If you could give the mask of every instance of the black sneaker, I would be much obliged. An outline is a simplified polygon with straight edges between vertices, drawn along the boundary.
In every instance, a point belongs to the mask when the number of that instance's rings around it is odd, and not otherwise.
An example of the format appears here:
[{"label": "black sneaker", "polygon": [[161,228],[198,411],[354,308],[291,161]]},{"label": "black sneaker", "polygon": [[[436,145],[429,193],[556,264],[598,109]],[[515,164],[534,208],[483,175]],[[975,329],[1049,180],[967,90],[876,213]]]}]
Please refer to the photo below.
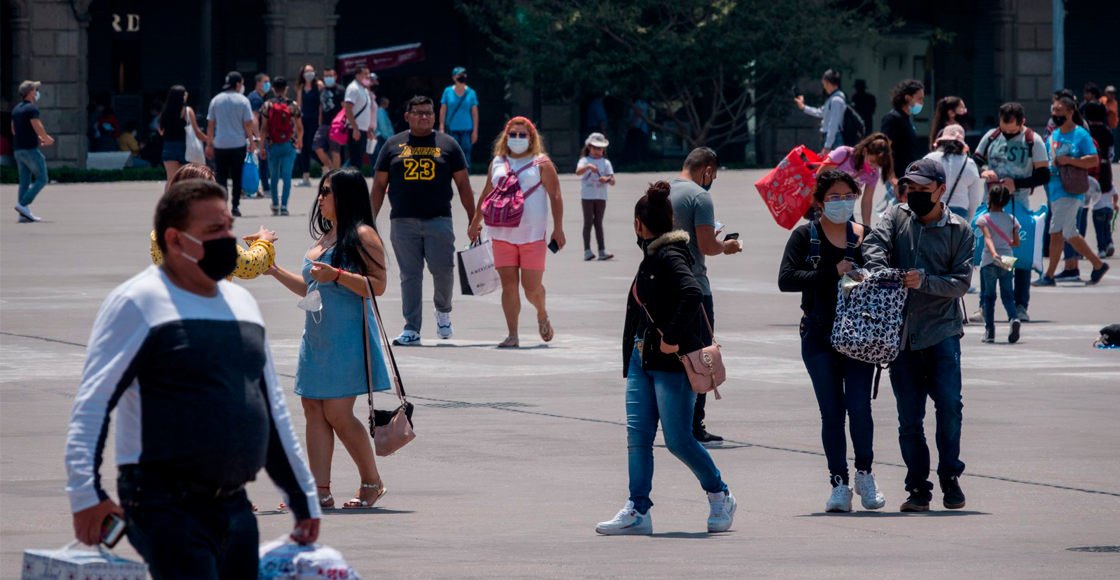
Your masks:
[{"label": "black sneaker", "polygon": [[1102,262],[1101,268],[1093,270],[1089,281],[1086,285],[1094,285],[1100,282],[1103,276],[1107,273],[1110,268],[1110,264]]},{"label": "black sneaker", "polygon": [[702,427],[698,430],[694,431],[694,437],[701,445],[708,446],[719,446],[723,444],[724,439],[721,437],[707,432],[705,428]]},{"label": "black sneaker", "polygon": [[1011,320],[1010,325],[1011,329],[1008,337],[1008,341],[1011,345],[1017,343],[1020,337],[1020,332],[1021,324],[1020,320],[1017,318]]},{"label": "black sneaker", "polygon": [[900,512],[924,512],[929,511],[930,495],[929,491],[919,490],[910,490],[909,498],[900,506]]},{"label": "black sneaker", "polygon": [[940,477],[940,486],[944,495],[943,500],[944,508],[953,510],[965,508],[966,502],[965,496],[958,482],[958,477]]},{"label": "black sneaker", "polygon": [[1072,281],[1077,282],[1081,281],[1079,269],[1074,269],[1072,270],[1066,269],[1054,276],[1053,280],[1057,282],[1063,282]]},{"label": "black sneaker", "polygon": [[239,209],[238,208],[234,208],[231,210],[231,214],[235,217],[241,217],[242,215]]}]

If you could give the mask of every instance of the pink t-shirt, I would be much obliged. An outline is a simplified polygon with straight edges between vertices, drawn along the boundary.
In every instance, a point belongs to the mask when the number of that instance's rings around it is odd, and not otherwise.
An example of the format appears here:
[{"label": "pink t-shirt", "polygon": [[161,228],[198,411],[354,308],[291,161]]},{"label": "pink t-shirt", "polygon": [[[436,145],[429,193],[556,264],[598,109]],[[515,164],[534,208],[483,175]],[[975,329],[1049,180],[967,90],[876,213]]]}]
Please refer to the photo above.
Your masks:
[{"label": "pink t-shirt", "polygon": [[880,170],[872,166],[865,161],[862,170],[857,171],[854,166],[853,162],[852,147],[848,146],[841,146],[829,152],[828,158],[831,163],[837,164],[836,169],[847,173],[865,187],[869,186],[873,188],[878,184],[880,177]]}]

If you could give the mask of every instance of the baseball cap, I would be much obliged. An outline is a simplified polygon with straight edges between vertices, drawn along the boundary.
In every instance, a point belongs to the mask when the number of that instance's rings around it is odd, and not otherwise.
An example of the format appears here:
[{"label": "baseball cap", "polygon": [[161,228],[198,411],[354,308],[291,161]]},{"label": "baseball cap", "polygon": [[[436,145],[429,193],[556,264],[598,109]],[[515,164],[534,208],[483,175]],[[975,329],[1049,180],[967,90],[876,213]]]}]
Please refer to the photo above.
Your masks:
[{"label": "baseball cap", "polygon": [[460,66],[453,68],[452,76],[454,77],[467,72],[467,68]]},{"label": "baseball cap", "polygon": [[19,93],[21,97],[25,97],[33,90],[37,90],[42,84],[38,81],[25,80],[20,84],[19,89]]},{"label": "baseball cap", "polygon": [[609,146],[609,142],[603,134],[598,132],[594,132],[589,135],[584,144],[596,147],[604,148]]},{"label": "baseball cap", "polygon": [[243,77],[239,72],[235,71],[230,71],[225,77],[223,88],[223,90],[228,90],[240,83],[243,82]]},{"label": "baseball cap", "polygon": [[943,184],[946,182],[943,166],[935,160],[923,158],[912,163],[906,168],[905,174],[899,181],[900,184],[905,183],[909,183],[921,185],[937,182]]}]

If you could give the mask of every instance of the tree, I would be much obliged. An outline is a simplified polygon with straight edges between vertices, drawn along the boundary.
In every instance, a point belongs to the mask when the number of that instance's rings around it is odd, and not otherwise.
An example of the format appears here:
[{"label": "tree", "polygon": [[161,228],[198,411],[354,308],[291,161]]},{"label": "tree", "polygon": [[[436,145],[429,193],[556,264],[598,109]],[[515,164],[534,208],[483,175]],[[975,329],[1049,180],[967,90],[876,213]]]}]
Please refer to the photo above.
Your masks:
[{"label": "tree", "polygon": [[546,98],[561,99],[609,93],[631,106],[642,97],[657,114],[646,120],[657,130],[680,136],[691,148],[702,145],[716,146],[747,141],[749,121],[770,119],[789,111],[792,85],[809,74],[817,78],[826,68],[840,68],[837,47],[875,41],[887,12],[882,0],[787,2],[773,0],[472,0],[459,0],[459,8],[494,41],[492,52],[505,77],[539,88]]}]

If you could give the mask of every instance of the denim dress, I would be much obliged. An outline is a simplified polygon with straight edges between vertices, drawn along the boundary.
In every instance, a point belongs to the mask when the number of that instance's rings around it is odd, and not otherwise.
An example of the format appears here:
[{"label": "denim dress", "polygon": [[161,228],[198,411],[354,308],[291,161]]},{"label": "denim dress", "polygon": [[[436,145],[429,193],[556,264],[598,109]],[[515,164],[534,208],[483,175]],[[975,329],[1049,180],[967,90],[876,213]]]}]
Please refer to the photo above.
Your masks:
[{"label": "denim dress", "polygon": [[[296,396],[314,399],[336,399],[365,394],[368,390],[362,332],[363,308],[370,308],[364,299],[337,282],[316,283],[310,274],[313,262],[305,257],[302,272],[304,282],[320,292],[323,308],[319,313],[306,312],[305,327],[300,347],[295,388]],[[380,335],[374,315],[371,310],[367,315],[370,344],[370,362],[373,366],[373,383],[375,391],[383,391],[391,388]],[[330,248],[317,261],[330,263],[334,248]],[[344,265],[342,269],[355,270]]]}]

